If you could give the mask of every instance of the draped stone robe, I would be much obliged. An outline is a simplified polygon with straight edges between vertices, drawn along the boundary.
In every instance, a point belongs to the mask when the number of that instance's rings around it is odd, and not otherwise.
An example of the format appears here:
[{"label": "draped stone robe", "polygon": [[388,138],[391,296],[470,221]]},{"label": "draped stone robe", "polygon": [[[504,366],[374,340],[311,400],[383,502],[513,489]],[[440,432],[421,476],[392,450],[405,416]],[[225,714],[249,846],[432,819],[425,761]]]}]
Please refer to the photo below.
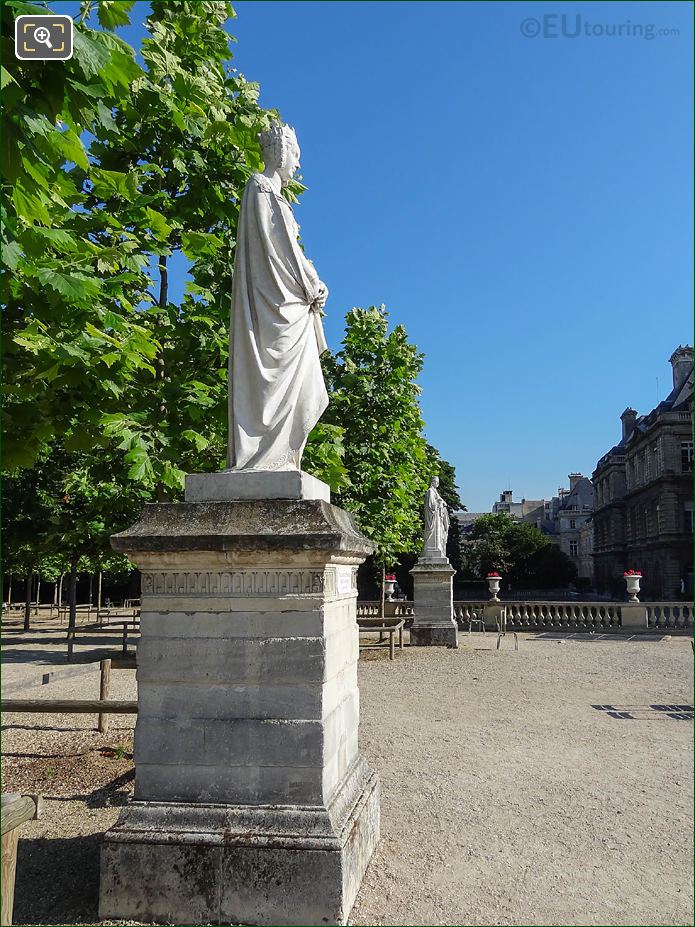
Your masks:
[{"label": "draped stone robe", "polygon": [[435,488],[431,486],[426,492],[424,511],[425,528],[423,556],[446,557],[446,547],[450,520],[446,504]]},{"label": "draped stone robe", "polygon": [[307,437],[329,402],[318,357],[327,348],[320,316],[315,306],[321,281],[297,243],[298,227],[288,201],[274,190],[267,176],[254,173],[245,188],[238,227],[233,284],[230,341],[229,451],[228,460],[230,469],[285,470],[298,469]]}]

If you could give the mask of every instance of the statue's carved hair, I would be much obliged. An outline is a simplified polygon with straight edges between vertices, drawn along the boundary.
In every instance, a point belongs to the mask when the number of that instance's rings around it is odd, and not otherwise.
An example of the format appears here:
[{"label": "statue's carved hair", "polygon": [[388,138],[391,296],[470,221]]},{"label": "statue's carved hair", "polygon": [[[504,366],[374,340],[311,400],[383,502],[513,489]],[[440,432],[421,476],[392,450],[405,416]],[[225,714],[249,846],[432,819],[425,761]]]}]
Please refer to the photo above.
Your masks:
[{"label": "statue's carved hair", "polygon": [[266,165],[271,164],[281,168],[285,162],[289,145],[293,140],[296,144],[296,135],[293,127],[274,120],[267,130],[258,134],[264,161]]}]

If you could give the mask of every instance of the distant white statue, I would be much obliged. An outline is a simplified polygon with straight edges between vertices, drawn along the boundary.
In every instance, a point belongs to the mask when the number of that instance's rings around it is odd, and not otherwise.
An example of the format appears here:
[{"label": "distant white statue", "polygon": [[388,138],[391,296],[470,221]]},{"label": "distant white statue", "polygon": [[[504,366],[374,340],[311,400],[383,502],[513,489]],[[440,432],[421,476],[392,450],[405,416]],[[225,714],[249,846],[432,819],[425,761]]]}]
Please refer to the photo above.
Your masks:
[{"label": "distant white statue", "polygon": [[438,492],[439,478],[435,476],[431,478],[430,485],[425,498],[424,515],[425,525],[423,558],[436,557],[445,558],[447,540],[450,522],[448,510],[446,504]]},{"label": "distant white statue", "polygon": [[298,227],[290,205],[281,192],[299,167],[300,149],[293,129],[277,122],[259,136],[265,165],[263,173],[255,173],[248,182],[243,195],[237,236],[233,282],[229,366],[229,436],[228,467],[235,470],[298,470],[307,438],[329,402],[320,364],[320,354],[327,349],[321,319],[329,291],[297,243]]}]

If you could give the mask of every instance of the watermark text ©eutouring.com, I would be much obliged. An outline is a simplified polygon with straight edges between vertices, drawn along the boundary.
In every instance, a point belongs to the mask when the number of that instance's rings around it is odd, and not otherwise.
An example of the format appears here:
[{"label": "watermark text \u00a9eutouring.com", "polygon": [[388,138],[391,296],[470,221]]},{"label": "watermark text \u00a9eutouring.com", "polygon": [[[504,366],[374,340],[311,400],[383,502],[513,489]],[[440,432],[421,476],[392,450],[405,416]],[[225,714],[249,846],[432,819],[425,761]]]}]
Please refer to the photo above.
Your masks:
[{"label": "watermark text \u00a9eutouring.com", "polygon": [[593,38],[615,37],[620,38],[639,38],[650,40],[659,37],[676,37],[680,35],[680,30],[676,28],[658,28],[652,23],[634,23],[629,19],[622,22],[590,22],[580,14],[560,14],[552,13],[537,17],[529,17],[520,22],[520,30],[522,35],[528,38],[542,38],[551,39],[564,38],[575,39],[584,37]]}]

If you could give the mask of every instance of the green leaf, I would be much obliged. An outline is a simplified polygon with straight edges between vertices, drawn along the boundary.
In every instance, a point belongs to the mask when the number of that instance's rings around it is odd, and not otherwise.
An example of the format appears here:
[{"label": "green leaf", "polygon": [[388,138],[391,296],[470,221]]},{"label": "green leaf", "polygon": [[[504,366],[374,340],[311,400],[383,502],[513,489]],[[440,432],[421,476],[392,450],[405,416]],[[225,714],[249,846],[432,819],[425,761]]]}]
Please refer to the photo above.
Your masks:
[{"label": "green leaf", "polygon": [[39,281],[71,301],[80,302],[94,296],[100,291],[101,281],[95,277],[89,277],[81,273],[65,273],[49,267],[40,267],[37,274]]},{"label": "green leaf", "polygon": [[73,58],[84,74],[89,79],[97,76],[106,66],[110,58],[110,53],[103,43],[96,38],[97,33],[81,28],[75,28],[73,39]]},{"label": "green leaf", "polygon": [[46,225],[50,225],[52,220],[48,208],[49,202],[43,194],[37,194],[27,189],[21,181],[16,181],[13,189],[12,196],[17,214],[29,224],[40,222]]},{"label": "green leaf", "polygon": [[15,84],[17,83],[14,77],[6,70],[4,66],[0,66],[0,89],[4,90],[9,84]]},{"label": "green leaf", "polygon": [[146,449],[142,447],[135,447],[127,453],[125,457],[126,463],[131,464],[128,474],[129,479],[137,481],[148,481],[152,480],[154,473],[151,461],[148,453]]},{"label": "green leaf", "polygon": [[130,24],[130,19],[127,12],[133,7],[135,0],[100,0],[98,7],[98,16],[100,25],[108,29],[113,29],[119,26]]},{"label": "green leaf", "polygon": [[145,211],[147,216],[149,226],[154,236],[160,241],[167,241],[172,231],[172,227],[162,214],[151,208],[147,207]]},{"label": "green leaf", "polygon": [[74,130],[70,129],[65,131],[52,133],[51,140],[56,149],[67,161],[71,161],[84,170],[89,170],[89,162],[82,141]]},{"label": "green leaf", "polygon": [[197,450],[203,450],[209,445],[209,441],[203,436],[197,432],[191,429],[187,429],[181,432],[181,436],[195,445]]},{"label": "green leaf", "polygon": [[102,124],[107,130],[115,133],[119,133],[118,127],[113,117],[111,108],[107,106],[100,100],[98,100],[96,106]]},{"label": "green leaf", "polygon": [[16,269],[22,254],[22,251],[19,245],[16,241],[3,241],[1,248],[1,257],[7,267],[12,270]]},{"label": "green leaf", "polygon": [[177,490],[184,490],[186,473],[176,467],[168,461],[165,461],[164,467],[161,474],[163,483],[170,488]]}]

